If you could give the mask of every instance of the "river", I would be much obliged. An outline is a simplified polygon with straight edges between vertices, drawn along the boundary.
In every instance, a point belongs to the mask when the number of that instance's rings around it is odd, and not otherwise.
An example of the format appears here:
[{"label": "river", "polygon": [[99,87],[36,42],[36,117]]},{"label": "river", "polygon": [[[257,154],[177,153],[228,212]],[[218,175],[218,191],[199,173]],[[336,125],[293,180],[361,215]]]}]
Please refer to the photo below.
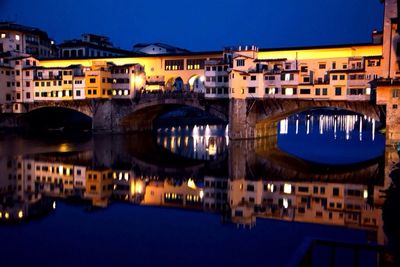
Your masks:
[{"label": "river", "polygon": [[[0,139],[0,232],[3,263],[16,266],[38,265],[45,266],[123,265],[127,262],[138,265],[154,266],[171,264],[199,266],[209,264],[240,266],[259,265],[262,261],[272,266],[284,266],[307,238],[352,242],[384,244],[386,239],[382,219],[383,191],[387,185],[385,178],[385,137],[376,130],[380,123],[359,115],[329,110],[316,110],[294,115],[279,122],[276,136],[250,141],[231,141],[228,137],[228,128],[224,125],[207,125],[160,127],[152,134],[108,135],[75,134],[66,136],[61,133],[35,135],[3,134]],[[376,256],[367,253],[360,260],[361,266],[375,266]],[[324,266],[327,257],[317,256],[315,260]],[[345,259],[342,266],[353,265]],[[111,246],[116,253],[109,253]],[[20,257],[23,250],[25,257]]]}]

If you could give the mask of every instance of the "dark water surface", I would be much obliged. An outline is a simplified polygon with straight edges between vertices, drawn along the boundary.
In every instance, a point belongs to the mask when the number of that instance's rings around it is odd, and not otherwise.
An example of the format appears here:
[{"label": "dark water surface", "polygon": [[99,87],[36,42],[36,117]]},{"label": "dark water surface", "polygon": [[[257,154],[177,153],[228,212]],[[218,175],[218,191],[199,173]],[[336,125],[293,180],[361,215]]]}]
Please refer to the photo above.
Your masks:
[{"label": "dark water surface", "polygon": [[[115,135],[97,135],[83,134],[72,136],[60,134],[33,136],[3,135],[0,139],[0,266],[205,266],[253,266],[258,265],[285,266],[308,237],[362,243],[382,243],[384,239],[380,193],[383,186],[383,167],[384,137],[373,129],[375,121],[355,115],[311,112],[294,116],[280,122],[276,137],[252,141],[232,142],[227,137],[228,131],[225,126],[186,126],[158,129],[155,134]],[[363,257],[366,266],[375,266],[373,256]],[[320,259],[323,265],[330,254],[321,253]],[[352,261],[343,260],[340,266],[352,266]]]}]

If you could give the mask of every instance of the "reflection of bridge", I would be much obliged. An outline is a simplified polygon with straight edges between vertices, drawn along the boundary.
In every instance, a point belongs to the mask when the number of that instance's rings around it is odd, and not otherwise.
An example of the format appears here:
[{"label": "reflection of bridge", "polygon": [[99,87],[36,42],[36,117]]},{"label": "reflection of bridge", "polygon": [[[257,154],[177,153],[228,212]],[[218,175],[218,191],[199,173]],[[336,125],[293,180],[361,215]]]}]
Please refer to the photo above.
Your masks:
[{"label": "reflection of bridge", "polygon": [[234,139],[248,139],[276,135],[276,123],[283,118],[302,111],[317,108],[329,108],[344,109],[368,116],[376,120],[381,118],[381,110],[371,101],[326,100],[280,99],[207,99],[202,93],[169,92],[153,93],[138,94],[132,99],[115,99],[111,100],[101,99],[65,101],[38,101],[26,104],[26,111],[31,112],[44,108],[65,108],[75,110],[92,118],[92,127],[94,131],[115,132],[142,131],[152,129],[154,120],[162,114],[180,107],[189,106],[204,111],[229,123],[229,138]]},{"label": "reflection of bridge", "polygon": [[230,158],[229,162],[230,168],[230,177],[233,179],[241,179],[246,178],[252,180],[276,180],[309,181],[336,182],[345,183],[373,183],[375,184],[383,182],[383,161],[380,159],[372,160],[356,164],[346,165],[329,165],[312,163],[292,156],[280,150],[277,146],[275,138],[266,138],[253,141],[239,141],[230,143]]}]

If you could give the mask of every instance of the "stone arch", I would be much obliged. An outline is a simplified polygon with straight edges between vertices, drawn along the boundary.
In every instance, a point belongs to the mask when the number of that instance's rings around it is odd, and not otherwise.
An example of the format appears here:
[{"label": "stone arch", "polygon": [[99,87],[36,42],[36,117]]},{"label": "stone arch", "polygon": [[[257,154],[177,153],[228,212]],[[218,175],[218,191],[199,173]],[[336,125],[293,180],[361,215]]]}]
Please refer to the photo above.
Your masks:
[{"label": "stone arch", "polygon": [[75,108],[60,106],[39,106],[31,109],[27,112],[22,114],[19,118],[19,122],[20,126],[30,129],[43,130],[69,130],[73,131],[78,130],[88,130],[92,128],[92,114],[86,111]]},{"label": "stone arch", "polygon": [[165,85],[165,89],[169,91],[182,91],[185,89],[185,85],[183,79],[179,76],[177,77],[170,77],[167,81]]},{"label": "stone arch", "polygon": [[193,75],[189,78],[187,83],[189,87],[190,91],[201,93],[205,93],[205,83],[204,85],[205,77],[202,75],[195,74],[197,75]]}]

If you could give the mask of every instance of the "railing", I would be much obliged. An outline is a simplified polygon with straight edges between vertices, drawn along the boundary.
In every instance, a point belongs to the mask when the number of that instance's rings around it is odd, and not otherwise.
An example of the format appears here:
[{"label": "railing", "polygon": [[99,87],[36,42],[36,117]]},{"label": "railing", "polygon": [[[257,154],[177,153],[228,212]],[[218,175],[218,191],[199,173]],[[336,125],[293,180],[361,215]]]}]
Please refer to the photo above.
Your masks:
[{"label": "railing", "polygon": [[[301,245],[293,256],[289,261],[286,266],[290,267],[294,266],[305,267],[317,266],[322,263],[324,266],[342,266],[344,261],[353,263],[352,266],[365,266],[366,263],[370,263],[374,266],[386,266],[384,264],[385,256],[390,253],[390,250],[384,246],[375,244],[359,243],[354,243],[332,240],[306,239]],[[368,253],[369,262],[365,262],[365,259]],[[370,261],[371,257],[376,260],[373,262]],[[348,257],[350,252],[352,257]],[[364,258],[364,262],[360,261]],[[321,263],[321,260],[326,262]]]}]

